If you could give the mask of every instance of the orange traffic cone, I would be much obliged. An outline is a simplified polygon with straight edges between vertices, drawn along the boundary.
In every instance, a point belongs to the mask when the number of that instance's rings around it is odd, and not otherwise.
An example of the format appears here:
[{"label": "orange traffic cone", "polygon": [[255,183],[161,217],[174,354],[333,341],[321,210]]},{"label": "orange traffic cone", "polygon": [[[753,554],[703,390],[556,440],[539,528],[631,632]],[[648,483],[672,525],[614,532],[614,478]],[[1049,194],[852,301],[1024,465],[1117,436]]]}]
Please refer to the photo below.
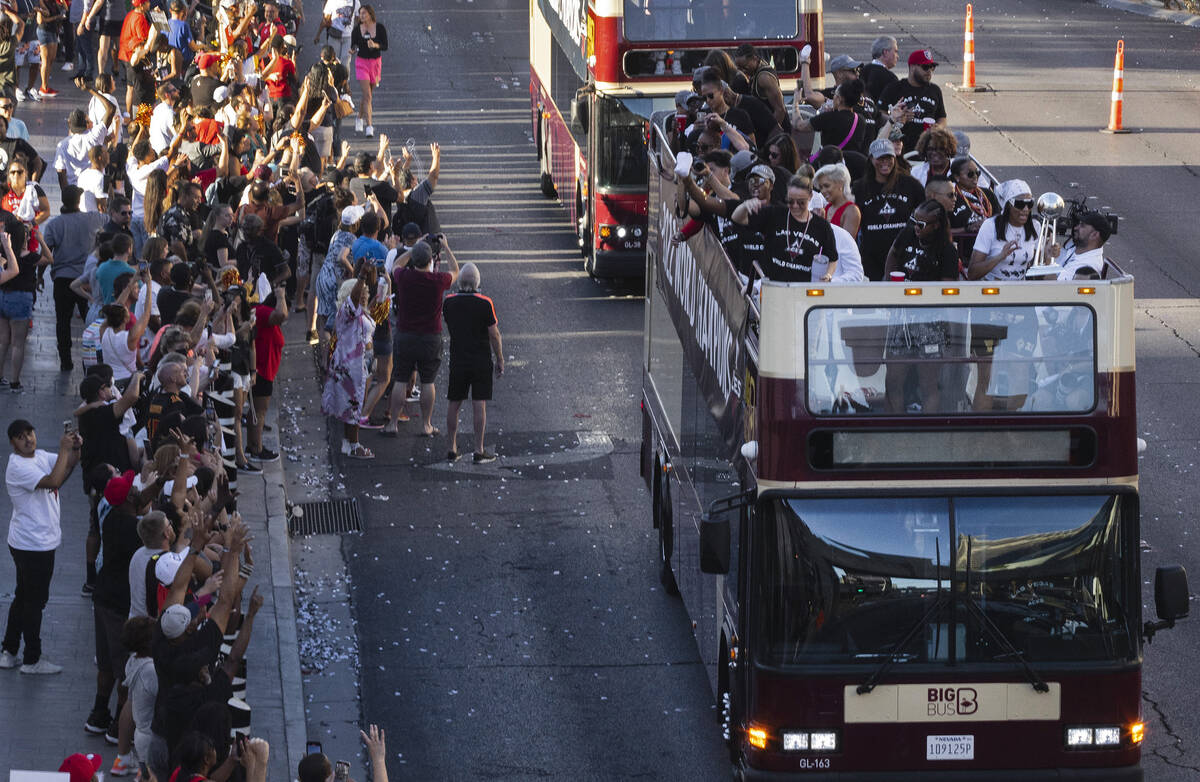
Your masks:
[{"label": "orange traffic cone", "polygon": [[974,29],[973,18],[973,6],[969,3],[966,7],[966,14],[964,38],[963,73],[962,84],[952,86],[955,91],[966,92],[979,92],[986,88],[976,86]]},{"label": "orange traffic cone", "polygon": [[1101,132],[1114,134],[1132,132],[1123,127],[1123,83],[1124,61],[1124,40],[1118,40],[1114,65],[1110,117],[1108,127],[1101,130]]}]

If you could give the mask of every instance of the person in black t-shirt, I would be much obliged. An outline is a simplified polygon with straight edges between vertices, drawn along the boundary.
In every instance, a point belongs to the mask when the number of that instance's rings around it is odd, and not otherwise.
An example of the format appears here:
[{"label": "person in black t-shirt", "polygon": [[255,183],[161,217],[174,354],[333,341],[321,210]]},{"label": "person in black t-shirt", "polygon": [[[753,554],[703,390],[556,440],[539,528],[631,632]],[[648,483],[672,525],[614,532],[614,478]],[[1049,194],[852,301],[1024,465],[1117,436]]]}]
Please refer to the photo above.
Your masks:
[{"label": "person in black t-shirt", "polygon": [[291,276],[291,270],[278,245],[263,236],[264,222],[259,216],[251,213],[242,217],[240,228],[243,239],[236,252],[236,263],[242,279],[251,290],[257,285],[258,273],[264,274],[273,289]]},{"label": "person in black t-shirt", "polygon": [[947,117],[940,87],[932,82],[933,73],[938,63],[932,59],[932,53],[927,50],[916,50],[908,57],[909,73],[908,78],[886,87],[879,98],[880,107],[895,119],[902,123],[903,149],[905,153],[913,150],[920,135],[930,125],[946,125]]},{"label": "person in black t-shirt", "polygon": [[856,108],[863,101],[863,85],[860,80],[854,79],[840,84],[833,93],[833,110],[820,112],[811,118],[794,123],[794,127],[798,132],[820,131],[822,146],[835,146],[839,149],[861,152],[865,141],[873,137],[868,130],[871,125]]},{"label": "person in black t-shirt", "polygon": [[883,271],[888,251],[896,237],[905,226],[911,213],[925,198],[924,190],[917,181],[897,168],[896,157],[891,141],[877,138],[870,146],[870,168],[867,175],[853,183],[852,188],[856,203],[862,213],[859,242],[864,272],[869,279],[880,282],[884,277]]},{"label": "person in black t-shirt", "polygon": [[795,176],[788,182],[787,206],[768,204],[759,199],[751,199],[738,206],[731,216],[734,222],[762,232],[766,242],[766,263],[762,269],[767,279],[784,282],[830,282],[836,271],[837,253],[835,236],[828,223],[809,209],[812,192],[811,181],[805,177]]},{"label": "person in black t-shirt", "polygon": [[885,88],[897,82],[899,78],[890,70],[897,65],[899,53],[898,45],[896,39],[890,35],[878,36],[873,43],[871,52],[872,62],[865,64],[860,71],[860,77],[864,82],[868,96],[877,102]]},{"label": "person in black t-shirt", "polygon": [[137,401],[141,388],[141,373],[135,373],[121,396],[116,397],[111,380],[92,375],[85,377],[78,388],[84,405],[74,412],[79,421],[79,429],[83,442],[80,459],[82,474],[86,476],[97,465],[104,463],[110,464],[120,472],[131,469],[133,465],[126,438],[121,434],[120,425],[125,414]]},{"label": "person in black t-shirt", "polygon": [[[706,96],[711,91],[720,91],[725,105],[745,113],[752,123],[755,144],[760,147],[770,138],[783,132],[769,106],[753,96],[740,94],[730,87],[728,83],[723,81],[715,69],[708,68],[703,71],[701,78],[701,95]],[[733,122],[735,120],[726,116],[727,121]]]},{"label": "person in black t-shirt", "polygon": [[918,206],[909,219],[909,224],[896,238],[888,254],[884,272],[885,278],[890,278],[891,273],[897,271],[903,272],[907,280],[924,282],[931,281],[954,281],[959,279],[959,263],[957,250],[952,239],[948,212],[942,204],[935,200],[930,199]]},{"label": "person in black t-shirt", "polygon": [[494,461],[497,455],[485,449],[486,404],[492,397],[493,355],[495,375],[500,376],[504,370],[503,347],[492,300],[478,292],[480,277],[478,268],[471,262],[461,268],[458,279],[459,293],[448,296],[443,303],[443,319],[450,336],[450,357],[447,418],[447,430],[450,446],[447,457],[451,461],[458,459],[456,439],[460,407],[470,393],[473,404],[474,452],[473,459],[476,464]]}]

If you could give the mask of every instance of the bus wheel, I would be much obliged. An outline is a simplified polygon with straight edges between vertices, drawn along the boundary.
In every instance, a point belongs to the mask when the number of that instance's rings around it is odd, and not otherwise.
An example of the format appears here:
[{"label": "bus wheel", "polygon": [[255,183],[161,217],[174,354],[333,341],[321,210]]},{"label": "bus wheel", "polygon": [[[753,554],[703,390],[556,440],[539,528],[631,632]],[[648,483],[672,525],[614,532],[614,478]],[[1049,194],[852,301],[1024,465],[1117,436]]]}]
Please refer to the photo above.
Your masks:
[{"label": "bus wheel", "polygon": [[671,567],[670,559],[673,547],[673,508],[671,500],[670,482],[667,478],[663,484],[663,488],[660,494],[659,513],[660,573],[660,581],[667,594],[674,596],[679,596],[679,589]]}]

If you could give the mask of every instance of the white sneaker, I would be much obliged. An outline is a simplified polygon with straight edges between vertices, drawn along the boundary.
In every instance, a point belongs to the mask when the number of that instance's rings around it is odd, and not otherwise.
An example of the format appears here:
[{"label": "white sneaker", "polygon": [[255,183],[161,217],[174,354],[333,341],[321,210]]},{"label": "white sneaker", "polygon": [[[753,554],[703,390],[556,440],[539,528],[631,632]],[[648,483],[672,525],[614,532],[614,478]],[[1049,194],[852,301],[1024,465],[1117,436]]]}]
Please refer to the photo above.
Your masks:
[{"label": "white sneaker", "polygon": [[374,137],[374,130],[372,125],[367,125],[365,129],[365,136],[370,137]]},{"label": "white sneaker", "polygon": [[672,61],[671,71],[672,75],[682,75],[681,62],[677,59]]},{"label": "white sneaker", "polygon": [[75,67],[74,63],[70,61],[66,61],[62,66],[61,70],[65,72],[69,72],[74,71]]},{"label": "white sneaker", "polygon": [[41,102],[42,99],[37,89],[27,90],[26,95],[27,99],[36,102]]},{"label": "white sneaker", "polygon": [[63,667],[59,665],[54,664],[43,658],[36,663],[31,665],[22,665],[19,670],[23,674],[45,675],[62,673]]},{"label": "white sneaker", "polygon": [[0,652],[0,669],[12,669],[18,667],[18,661],[16,656],[7,652]]},{"label": "white sneaker", "polygon": [[22,89],[18,88],[15,91],[16,95],[16,99],[18,102],[22,102],[26,100],[26,94]]},{"label": "white sneaker", "polygon": [[364,123],[362,117],[357,117],[355,123],[355,131],[361,133],[364,129]]}]

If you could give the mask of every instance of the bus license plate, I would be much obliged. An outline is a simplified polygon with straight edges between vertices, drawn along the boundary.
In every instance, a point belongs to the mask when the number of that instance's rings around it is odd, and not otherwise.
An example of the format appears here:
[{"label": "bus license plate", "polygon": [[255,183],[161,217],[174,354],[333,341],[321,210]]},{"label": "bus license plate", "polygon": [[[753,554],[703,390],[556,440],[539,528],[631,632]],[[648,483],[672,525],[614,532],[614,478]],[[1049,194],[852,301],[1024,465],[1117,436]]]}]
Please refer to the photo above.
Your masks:
[{"label": "bus license plate", "polygon": [[974,760],[974,735],[934,735],[927,737],[927,760],[933,761],[942,760]]}]

